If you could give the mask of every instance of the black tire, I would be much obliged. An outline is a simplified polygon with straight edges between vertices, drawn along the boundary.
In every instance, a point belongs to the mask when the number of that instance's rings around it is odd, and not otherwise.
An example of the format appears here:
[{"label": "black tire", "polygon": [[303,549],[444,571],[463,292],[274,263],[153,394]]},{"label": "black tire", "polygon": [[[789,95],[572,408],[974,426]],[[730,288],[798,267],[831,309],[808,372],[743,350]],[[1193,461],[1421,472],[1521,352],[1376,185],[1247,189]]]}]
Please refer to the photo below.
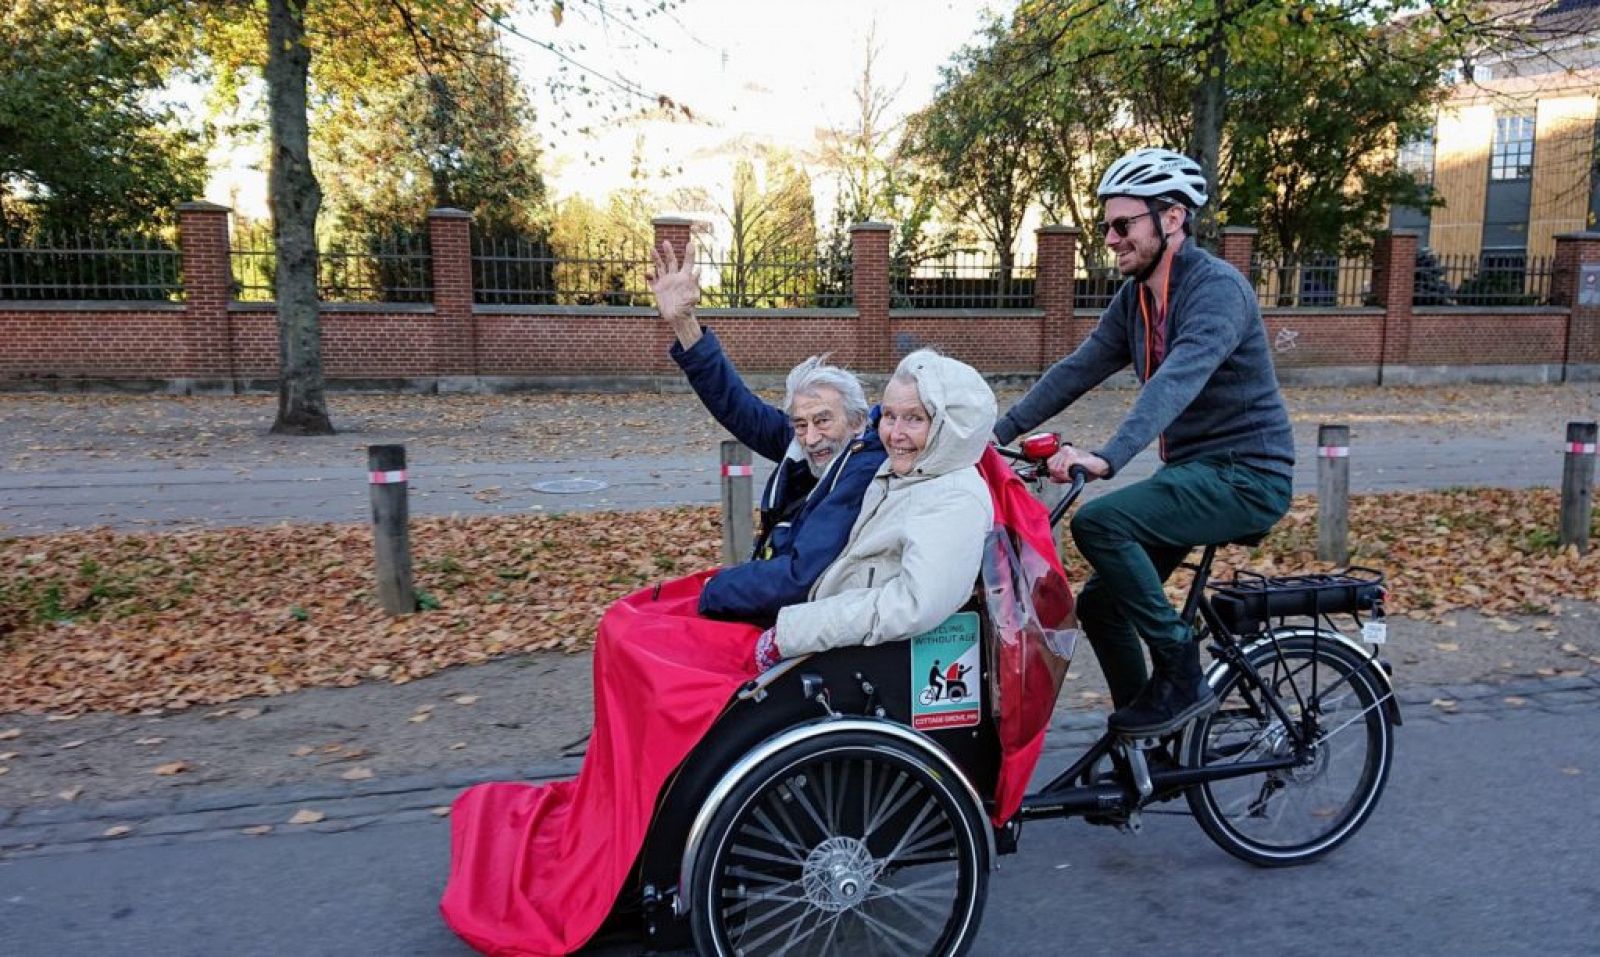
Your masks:
[{"label": "black tire", "polygon": [[[1374,665],[1347,647],[1327,637],[1314,643],[1309,631],[1301,630],[1280,639],[1282,660],[1269,644],[1250,654],[1251,666],[1293,719],[1301,716],[1302,706],[1316,718],[1313,759],[1304,766],[1195,785],[1185,793],[1191,810],[1208,836],[1230,854],[1258,866],[1286,866],[1310,862],[1330,852],[1359,830],[1374,810],[1387,781],[1393,757],[1393,730],[1385,683],[1373,673]],[[1261,703],[1261,690],[1231,670],[1215,688],[1221,708],[1192,725],[1184,740],[1184,764],[1190,767],[1210,767],[1292,754],[1292,744],[1276,716]],[[1318,698],[1310,699],[1314,676]]]},{"label": "black tire", "polygon": [[891,735],[843,730],[796,742],[760,764],[717,806],[699,850],[692,878],[690,919],[697,953],[707,955],[956,955],[966,952],[975,937],[984,905],[990,864],[983,815],[967,790],[917,748]]}]

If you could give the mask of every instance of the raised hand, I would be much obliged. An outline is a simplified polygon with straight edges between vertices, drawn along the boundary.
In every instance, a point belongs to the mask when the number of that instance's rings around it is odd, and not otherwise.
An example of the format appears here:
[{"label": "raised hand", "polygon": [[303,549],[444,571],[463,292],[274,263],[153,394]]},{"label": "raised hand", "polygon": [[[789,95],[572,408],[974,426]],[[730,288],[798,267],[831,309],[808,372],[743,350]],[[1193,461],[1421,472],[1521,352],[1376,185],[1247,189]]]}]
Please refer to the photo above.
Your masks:
[{"label": "raised hand", "polygon": [[657,249],[652,249],[652,267],[646,277],[661,316],[671,324],[681,344],[686,348],[700,337],[699,325],[694,316],[694,307],[698,304],[700,295],[700,271],[693,263],[692,245],[687,251],[684,261],[680,264],[671,245],[663,240]]}]

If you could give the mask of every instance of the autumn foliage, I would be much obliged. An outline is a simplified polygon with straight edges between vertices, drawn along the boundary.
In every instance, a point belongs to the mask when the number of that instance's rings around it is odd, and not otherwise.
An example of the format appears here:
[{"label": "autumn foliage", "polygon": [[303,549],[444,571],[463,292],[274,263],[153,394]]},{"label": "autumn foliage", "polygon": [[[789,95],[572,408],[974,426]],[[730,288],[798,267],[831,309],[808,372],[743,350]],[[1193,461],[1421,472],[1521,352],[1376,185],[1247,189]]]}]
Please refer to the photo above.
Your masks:
[{"label": "autumn foliage", "polygon": [[[0,712],[156,711],[370,680],[404,682],[447,668],[519,652],[584,650],[590,646],[599,614],[609,602],[647,583],[713,566],[720,553],[719,517],[712,507],[633,512],[416,520],[411,528],[421,612],[396,619],[385,616],[372,600],[370,528],[353,525],[288,525],[145,534],[101,530],[0,541]],[[1499,615],[1545,613],[1560,599],[1600,601],[1600,557],[1555,548],[1558,502],[1553,491],[1472,490],[1356,496],[1350,509],[1356,562],[1385,569],[1391,580],[1390,612],[1429,617],[1462,607]],[[1315,502],[1303,496],[1262,548],[1225,552],[1222,573],[1240,566],[1269,573],[1314,570]],[[1069,548],[1067,565],[1075,583],[1087,571]]]}]

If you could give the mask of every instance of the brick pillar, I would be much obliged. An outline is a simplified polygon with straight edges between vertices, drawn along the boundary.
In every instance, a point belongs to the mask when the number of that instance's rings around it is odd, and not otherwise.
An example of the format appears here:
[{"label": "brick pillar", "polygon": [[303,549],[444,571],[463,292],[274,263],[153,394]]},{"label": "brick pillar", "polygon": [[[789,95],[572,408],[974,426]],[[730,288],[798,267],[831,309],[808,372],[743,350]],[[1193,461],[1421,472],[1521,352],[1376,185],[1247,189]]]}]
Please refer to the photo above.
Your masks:
[{"label": "brick pillar", "polygon": [[1072,349],[1071,329],[1075,305],[1076,246],[1081,232],[1077,227],[1056,224],[1044,226],[1036,230],[1037,260],[1035,307],[1043,310],[1044,314],[1041,324],[1039,366],[1041,372]]},{"label": "brick pillar", "polygon": [[1373,260],[1372,294],[1384,312],[1378,382],[1387,383],[1390,367],[1405,365],[1409,360],[1414,285],[1419,234],[1410,230],[1388,230],[1379,233],[1374,243]]},{"label": "brick pillar", "polygon": [[207,202],[190,202],[178,205],[180,249],[184,292],[185,324],[179,378],[191,380],[190,389],[233,391],[235,387],[232,334],[229,310],[233,282],[231,266],[229,228],[231,209]]},{"label": "brick pillar", "polygon": [[[663,243],[668,244],[681,263],[691,248],[694,221],[688,218],[672,217],[657,217],[652,220],[653,233],[652,248],[644,252],[647,259],[653,254],[658,253]],[[676,340],[670,327],[664,320],[655,324],[658,347],[651,367],[657,373],[676,374],[680,371],[670,357],[670,351]],[[702,299],[702,309],[706,305]]]},{"label": "brick pillar", "polygon": [[654,233],[652,250],[646,252],[653,252],[659,250],[662,243],[667,242],[681,263],[690,245],[693,225],[693,221],[687,218],[669,217],[657,217],[651,221]]},{"label": "brick pillar", "polygon": [[1230,264],[1249,280],[1252,279],[1253,258],[1258,230],[1250,227],[1229,226],[1221,230],[1220,257]]},{"label": "brick pillar", "polygon": [[428,212],[428,227],[431,253],[434,314],[434,371],[444,391],[454,391],[466,387],[460,378],[478,375],[477,334],[474,310],[474,288],[471,253],[472,214],[455,208],[435,208]]},{"label": "brick pillar", "polygon": [[1552,303],[1569,307],[1563,381],[1600,381],[1600,303],[1600,290],[1600,271],[1591,272],[1595,282],[1588,283],[1583,268],[1586,264],[1600,266],[1600,231],[1557,234],[1551,291]]},{"label": "brick pillar", "polygon": [[897,358],[893,353],[889,321],[890,290],[889,268],[891,225],[879,222],[857,223],[850,227],[854,302],[858,315],[854,362],[859,371],[891,372]]}]

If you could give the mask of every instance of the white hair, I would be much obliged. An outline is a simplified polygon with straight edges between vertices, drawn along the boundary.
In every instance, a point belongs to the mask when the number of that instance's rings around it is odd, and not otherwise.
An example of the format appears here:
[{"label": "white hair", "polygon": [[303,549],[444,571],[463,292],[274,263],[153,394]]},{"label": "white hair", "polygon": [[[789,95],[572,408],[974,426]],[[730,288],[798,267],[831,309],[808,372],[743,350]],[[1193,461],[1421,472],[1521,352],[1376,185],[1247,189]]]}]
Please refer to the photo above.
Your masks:
[{"label": "white hair", "polygon": [[844,368],[827,363],[828,353],[808,358],[795,367],[787,376],[783,408],[786,413],[792,413],[795,400],[802,395],[816,395],[819,389],[832,389],[841,396],[847,421],[854,427],[859,427],[865,423],[869,408],[863,388],[855,375]]}]

